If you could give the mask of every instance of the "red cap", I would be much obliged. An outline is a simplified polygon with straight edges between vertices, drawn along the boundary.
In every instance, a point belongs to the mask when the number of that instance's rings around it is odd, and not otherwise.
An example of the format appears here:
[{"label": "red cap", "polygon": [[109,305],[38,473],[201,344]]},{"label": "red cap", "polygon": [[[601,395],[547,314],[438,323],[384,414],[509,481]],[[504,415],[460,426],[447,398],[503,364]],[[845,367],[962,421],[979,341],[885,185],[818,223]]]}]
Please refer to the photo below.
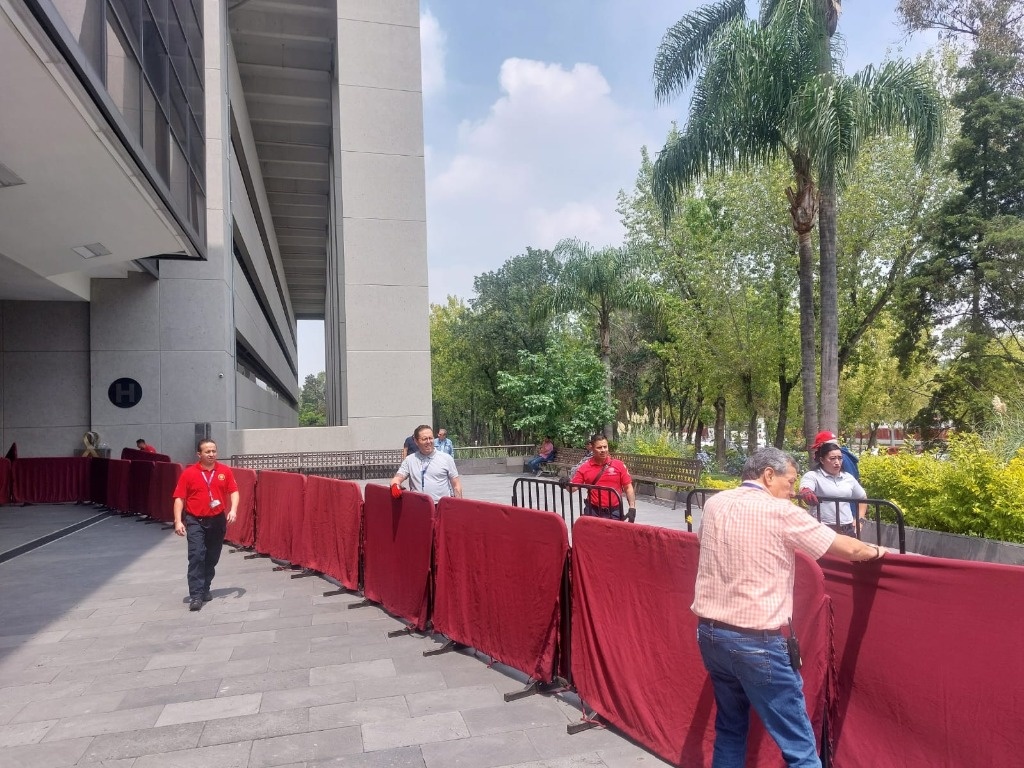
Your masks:
[{"label": "red cap", "polygon": [[812,446],[812,450],[816,450],[821,445],[826,442],[837,442],[838,440],[837,436],[833,433],[829,431],[821,431],[816,435]]}]

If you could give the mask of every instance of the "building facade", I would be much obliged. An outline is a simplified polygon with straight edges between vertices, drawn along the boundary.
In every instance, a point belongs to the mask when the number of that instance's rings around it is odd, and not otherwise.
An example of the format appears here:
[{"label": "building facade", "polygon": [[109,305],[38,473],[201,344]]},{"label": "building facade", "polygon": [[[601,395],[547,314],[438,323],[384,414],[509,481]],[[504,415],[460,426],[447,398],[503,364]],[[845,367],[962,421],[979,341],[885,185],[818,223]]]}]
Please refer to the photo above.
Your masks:
[{"label": "building facade", "polygon": [[[208,433],[231,453],[397,447],[416,423],[429,421],[430,393],[424,168],[418,2],[399,0],[0,0],[0,445],[18,444],[19,455],[65,455],[84,448],[85,432],[94,432],[115,454],[141,437],[179,461],[192,458],[197,437]],[[297,320],[325,320],[329,429],[295,429],[298,411]]]}]

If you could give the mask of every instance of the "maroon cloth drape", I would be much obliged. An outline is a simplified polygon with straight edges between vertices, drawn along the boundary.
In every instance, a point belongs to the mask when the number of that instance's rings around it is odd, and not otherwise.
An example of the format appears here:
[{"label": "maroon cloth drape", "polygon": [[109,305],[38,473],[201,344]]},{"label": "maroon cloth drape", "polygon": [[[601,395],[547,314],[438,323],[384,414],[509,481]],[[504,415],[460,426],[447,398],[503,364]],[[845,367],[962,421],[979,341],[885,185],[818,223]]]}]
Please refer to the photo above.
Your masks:
[{"label": "maroon cloth drape", "polygon": [[93,457],[90,461],[89,468],[89,501],[95,503],[105,504],[107,496],[107,481],[109,473],[109,465],[110,459]]},{"label": "maroon cloth drape", "polygon": [[150,517],[161,522],[173,523],[173,506],[174,502],[173,493],[178,480],[183,470],[181,464],[165,462],[153,463],[153,470],[148,503]]},{"label": "maroon cloth drape", "polygon": [[367,598],[382,605],[386,610],[410,623],[415,630],[425,629],[429,617],[428,592],[431,579],[431,552],[435,519],[435,507],[431,496],[405,491],[400,500],[392,500],[388,486],[369,483],[365,488],[364,521],[364,593]]},{"label": "maroon cloth drape", "polygon": [[131,462],[113,459],[107,461],[108,470],[105,505],[109,508],[122,513],[129,512],[129,494]]},{"label": "maroon cloth drape", "polygon": [[10,503],[11,499],[12,462],[5,457],[0,457],[0,504],[5,504]]},{"label": "maroon cloth drape", "polygon": [[15,503],[53,503],[82,502],[89,501],[90,457],[49,457],[45,458],[20,458],[13,462],[12,471],[12,496]]},{"label": "maroon cloth drape", "polygon": [[227,526],[226,541],[241,547],[253,547],[255,540],[255,509],[257,474],[255,470],[239,468],[232,468],[232,472],[239,490],[239,502],[236,512],[236,521]]},{"label": "maroon cloth drape", "polygon": [[1021,765],[1024,748],[1024,696],[1021,692],[1024,668],[1021,640],[1024,635],[1024,567],[889,554],[880,563],[850,564],[827,558],[821,562],[833,604],[836,683],[833,731],[836,768],[892,766],[915,768]]},{"label": "maroon cloth drape", "polygon": [[360,530],[363,502],[359,485],[354,482],[313,476],[309,476],[306,480],[304,520],[308,559],[306,566],[334,578],[346,588],[352,590],[358,590],[360,543]]},{"label": "maroon cloth drape", "polygon": [[258,474],[256,489],[256,508],[257,526],[254,546],[257,552],[296,565],[304,565],[307,559],[305,552],[306,544],[303,526],[303,514],[305,478],[302,474],[260,470]]},{"label": "maroon cloth drape", "polygon": [[435,542],[435,597],[432,617],[435,629],[451,639],[473,647],[500,662],[528,674],[533,679],[549,683],[553,678],[561,615],[561,589],[568,548],[568,531],[561,517],[549,512],[446,497],[439,502]]},{"label": "maroon cloth drape", "polygon": [[128,498],[128,511],[133,514],[140,515],[149,515],[149,496],[155,462],[145,461],[132,461],[129,473]]},{"label": "maroon cloth drape", "polygon": [[140,451],[136,449],[126,447],[122,449],[121,456],[121,460],[160,462],[170,462],[170,457],[164,454],[145,451]]},{"label": "maroon cloth drape", "polygon": [[[715,698],[696,643],[697,619],[690,610],[700,546],[695,534],[584,517],[573,526],[572,571],[572,669],[574,682],[582,699],[611,723],[674,765],[711,766],[714,738]],[[795,623],[804,660],[804,690],[816,731],[820,732],[824,706],[828,651],[828,601],[823,589],[820,569],[808,558],[798,554],[797,586],[794,597]],[[756,716],[752,716],[747,765],[775,768],[783,763],[775,743],[765,735]]]}]

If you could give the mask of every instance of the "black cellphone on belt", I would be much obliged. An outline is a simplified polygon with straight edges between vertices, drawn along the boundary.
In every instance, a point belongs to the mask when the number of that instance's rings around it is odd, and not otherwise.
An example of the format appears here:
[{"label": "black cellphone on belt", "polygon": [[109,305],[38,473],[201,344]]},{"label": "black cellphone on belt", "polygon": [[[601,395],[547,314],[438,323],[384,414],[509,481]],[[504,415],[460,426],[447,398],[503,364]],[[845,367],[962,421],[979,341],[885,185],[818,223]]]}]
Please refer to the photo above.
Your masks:
[{"label": "black cellphone on belt", "polygon": [[789,627],[789,635],[786,639],[787,648],[790,660],[791,666],[795,671],[799,671],[802,667],[802,659],[799,647],[799,643],[793,628],[792,620],[788,618],[787,622]]}]

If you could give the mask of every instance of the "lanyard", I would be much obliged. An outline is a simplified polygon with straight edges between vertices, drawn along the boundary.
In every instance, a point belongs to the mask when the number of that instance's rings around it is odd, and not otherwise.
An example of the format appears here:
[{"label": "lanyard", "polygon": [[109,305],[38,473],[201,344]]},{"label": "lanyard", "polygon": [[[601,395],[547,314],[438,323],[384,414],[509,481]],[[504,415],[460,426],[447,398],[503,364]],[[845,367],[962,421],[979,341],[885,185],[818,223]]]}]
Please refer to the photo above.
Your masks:
[{"label": "lanyard", "polygon": [[210,470],[210,475],[208,479],[205,470],[200,469],[201,476],[202,476],[208,488],[208,490],[211,501],[215,500],[212,491],[212,481],[215,475],[215,467]]},{"label": "lanyard", "polygon": [[428,469],[433,456],[431,455],[426,462],[420,461],[421,469],[421,479],[420,492],[425,492],[425,475]]}]

